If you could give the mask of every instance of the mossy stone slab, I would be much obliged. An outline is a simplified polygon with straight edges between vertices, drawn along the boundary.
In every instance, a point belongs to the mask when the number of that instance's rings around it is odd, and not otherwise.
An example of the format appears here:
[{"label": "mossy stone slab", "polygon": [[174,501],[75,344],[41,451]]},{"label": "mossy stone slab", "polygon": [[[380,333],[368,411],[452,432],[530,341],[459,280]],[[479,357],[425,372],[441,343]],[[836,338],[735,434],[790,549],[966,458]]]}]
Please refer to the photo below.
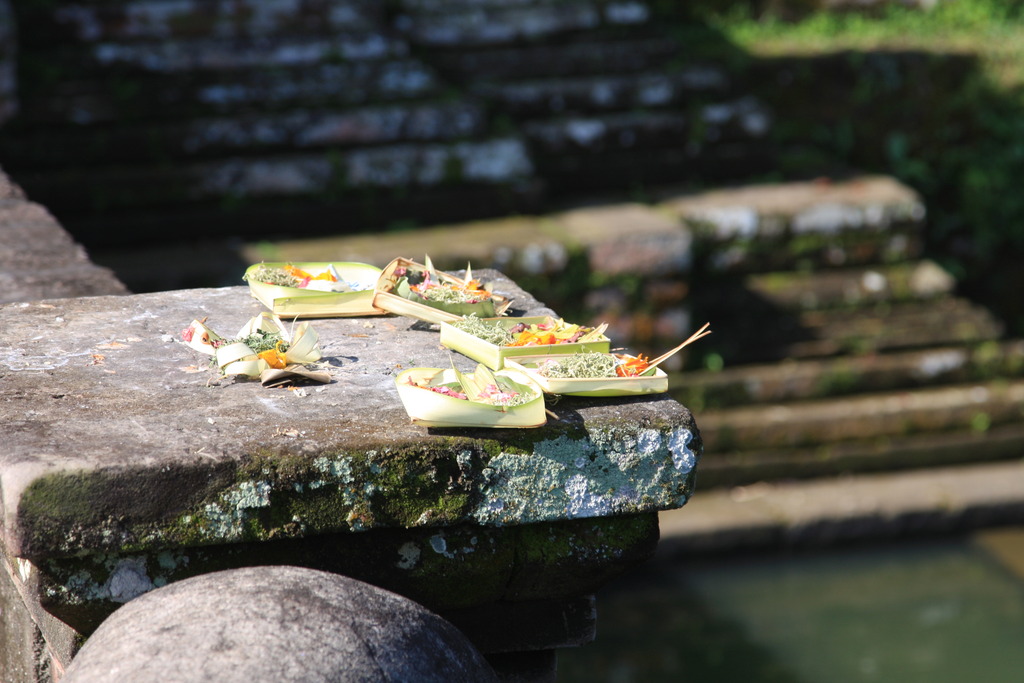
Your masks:
[{"label": "mossy stone slab", "polygon": [[[550,407],[555,417],[536,430],[427,429],[411,424],[396,395],[393,376],[406,367],[455,365],[470,371],[473,362],[439,347],[437,330],[404,317],[314,320],[332,383],[293,391],[265,388],[254,382],[217,379],[206,358],[176,340],[180,330],[197,317],[222,334],[231,334],[262,308],[242,286],[127,296],[56,300],[0,306],[0,377],[5,387],[0,416],[7,428],[0,464],[4,509],[4,540],[8,554],[32,561],[92,553],[146,552],[362,531],[470,524],[499,527],[584,518],[630,515],[680,507],[690,494],[702,442],[689,410],[667,397],[562,400]],[[480,273],[513,301],[516,315],[540,315],[550,312],[497,272]]]}]

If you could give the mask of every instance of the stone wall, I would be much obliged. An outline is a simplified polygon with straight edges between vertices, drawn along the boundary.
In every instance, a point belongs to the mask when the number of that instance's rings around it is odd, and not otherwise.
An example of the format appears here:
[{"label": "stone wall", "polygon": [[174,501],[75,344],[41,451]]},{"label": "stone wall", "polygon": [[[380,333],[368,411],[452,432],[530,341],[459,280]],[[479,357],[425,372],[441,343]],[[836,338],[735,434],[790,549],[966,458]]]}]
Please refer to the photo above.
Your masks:
[{"label": "stone wall", "polygon": [[736,177],[735,159],[743,159],[745,172],[753,171],[771,115],[757,100],[736,90],[721,66],[694,63],[654,17],[651,3],[634,0],[519,0],[399,0],[389,3],[343,0],[218,3],[118,0],[104,3],[19,3],[22,112],[0,132],[0,158],[32,197],[49,207],[73,233],[111,242],[167,234],[186,236],[217,230],[246,234],[356,230],[401,221],[424,223],[533,209],[550,196],[687,178]]}]

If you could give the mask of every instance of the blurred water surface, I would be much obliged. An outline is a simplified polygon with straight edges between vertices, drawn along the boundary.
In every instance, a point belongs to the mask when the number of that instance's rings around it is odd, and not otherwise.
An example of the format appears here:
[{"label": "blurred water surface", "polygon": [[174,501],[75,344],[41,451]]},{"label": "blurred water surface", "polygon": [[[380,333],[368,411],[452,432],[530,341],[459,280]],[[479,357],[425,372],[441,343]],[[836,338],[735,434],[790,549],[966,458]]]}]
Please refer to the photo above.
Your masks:
[{"label": "blurred water surface", "polygon": [[558,681],[766,683],[957,682],[1016,683],[1024,679],[1024,530],[1003,530],[968,538],[920,541],[806,553],[737,557],[688,563],[653,562],[598,596],[598,634],[596,642],[577,649],[559,651]]}]

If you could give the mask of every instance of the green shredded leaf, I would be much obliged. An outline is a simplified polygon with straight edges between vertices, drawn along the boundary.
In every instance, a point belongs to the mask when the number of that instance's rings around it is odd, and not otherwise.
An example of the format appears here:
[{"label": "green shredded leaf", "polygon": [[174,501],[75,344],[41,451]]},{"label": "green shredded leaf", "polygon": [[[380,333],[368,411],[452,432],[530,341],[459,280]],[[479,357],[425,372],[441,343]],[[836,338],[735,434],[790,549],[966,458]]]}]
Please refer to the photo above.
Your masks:
[{"label": "green shredded leaf", "polygon": [[505,346],[511,343],[514,337],[507,328],[499,324],[485,322],[475,315],[469,315],[451,323],[453,327],[485,341],[500,346]]},{"label": "green shredded leaf", "polygon": [[243,276],[243,280],[260,282],[280,286],[293,287],[297,287],[304,281],[280,268],[274,268],[261,264],[259,266]]},{"label": "green shredded leaf", "polygon": [[[285,341],[280,333],[257,330],[259,331],[245,337],[221,340],[217,343],[217,347],[226,346],[232,344],[241,342],[251,349],[256,354],[277,348],[282,352],[286,352],[290,345],[287,341]],[[278,348],[278,342],[282,344]]]},{"label": "green shredded leaf", "polygon": [[428,289],[420,295],[430,301],[445,304],[477,303],[481,301],[480,294],[475,292],[444,285],[439,285]]},{"label": "green shredded leaf", "polygon": [[537,371],[545,377],[561,379],[588,379],[617,377],[615,369],[619,363],[612,355],[594,352],[568,355],[557,359],[550,359],[538,364]]}]

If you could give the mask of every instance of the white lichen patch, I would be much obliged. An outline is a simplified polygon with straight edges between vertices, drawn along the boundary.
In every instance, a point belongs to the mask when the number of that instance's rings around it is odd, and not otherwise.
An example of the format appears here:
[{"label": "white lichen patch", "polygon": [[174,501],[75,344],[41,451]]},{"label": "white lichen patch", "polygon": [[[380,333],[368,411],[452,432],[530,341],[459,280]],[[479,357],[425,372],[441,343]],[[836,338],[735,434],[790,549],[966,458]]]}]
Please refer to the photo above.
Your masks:
[{"label": "white lichen patch", "polygon": [[[66,604],[79,605],[89,602],[108,600],[119,603],[124,603],[167,582],[165,574],[150,578],[146,558],[142,556],[99,555],[91,557],[96,565],[92,571],[81,569],[69,575],[61,582],[47,586],[45,590],[48,597],[56,599]],[[55,570],[55,565],[50,567],[49,576],[59,577],[62,572]]]},{"label": "white lichen patch", "polygon": [[330,458],[322,456],[315,459],[313,463],[314,467],[334,481],[346,483],[352,483],[354,479],[352,468],[351,460],[347,458]]},{"label": "white lichen patch", "polygon": [[432,550],[436,553],[449,558],[453,558],[455,556],[448,551],[445,537],[441,534],[437,534],[429,538],[429,543]]},{"label": "white lichen patch", "polygon": [[689,429],[681,428],[676,428],[670,434],[668,440],[668,449],[672,456],[673,467],[677,470],[688,473],[696,466],[697,460],[697,454],[690,448],[690,444],[693,438],[693,434]]},{"label": "white lichen patch", "polygon": [[473,536],[467,544],[464,539],[460,542],[458,535],[453,539],[449,539],[443,531],[433,535],[428,539],[428,543],[432,551],[437,554],[448,559],[456,559],[461,555],[465,555],[476,552],[477,539]]},{"label": "white lichen patch", "polygon": [[115,602],[124,603],[154,588],[154,584],[147,573],[145,559],[141,557],[119,559],[107,582],[106,587],[110,599]]},{"label": "white lichen patch", "polygon": [[564,489],[568,499],[566,513],[569,518],[606,516],[612,513],[612,502],[608,496],[590,490],[591,483],[584,475],[572,475],[565,483]]},{"label": "white lichen patch", "polygon": [[210,538],[226,540],[242,540],[244,525],[252,509],[269,507],[271,503],[270,496],[272,488],[268,481],[245,481],[222,493],[219,502],[209,503],[203,507],[203,516],[206,522],[202,527],[204,534]]},{"label": "white lichen patch", "polygon": [[48,598],[57,600],[67,605],[80,605],[85,603],[109,598],[109,592],[103,583],[97,583],[87,571],[81,570],[68,576],[61,585],[50,585],[45,588],[45,592]]},{"label": "white lichen patch", "polygon": [[399,560],[396,564],[399,569],[409,570],[413,569],[419,561],[421,553],[419,546],[410,540],[398,548]]},{"label": "white lichen patch", "polygon": [[225,494],[226,500],[237,508],[249,508],[268,507],[270,504],[270,494],[271,488],[269,482],[263,481],[258,481],[254,482],[241,482],[236,489]]},{"label": "white lichen patch", "polygon": [[636,448],[639,455],[644,456],[653,456],[661,449],[662,443],[662,437],[660,431],[653,429],[640,429],[636,435]]},{"label": "white lichen patch", "polygon": [[689,476],[698,458],[690,445],[694,434],[683,427],[666,431],[650,428],[620,427],[594,431],[584,440],[562,436],[537,443],[530,454],[502,453],[491,459],[481,490],[481,502],[473,512],[475,521],[490,525],[519,524],[563,519],[606,516],[675,508],[685,502]]}]

